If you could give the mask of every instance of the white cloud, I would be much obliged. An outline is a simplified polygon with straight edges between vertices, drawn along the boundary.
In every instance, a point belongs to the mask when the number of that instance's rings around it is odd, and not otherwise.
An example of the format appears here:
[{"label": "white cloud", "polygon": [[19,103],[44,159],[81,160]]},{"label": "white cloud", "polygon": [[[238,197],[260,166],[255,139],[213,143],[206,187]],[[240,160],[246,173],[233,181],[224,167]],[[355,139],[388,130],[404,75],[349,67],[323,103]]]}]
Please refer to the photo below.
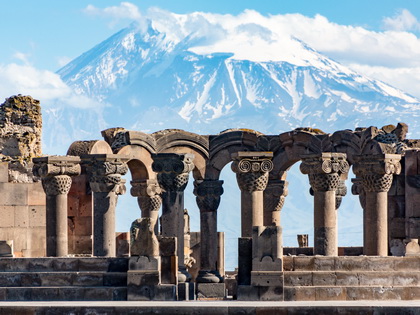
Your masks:
[{"label": "white cloud", "polygon": [[82,10],[85,14],[93,16],[100,16],[106,18],[112,18],[109,25],[112,27],[116,25],[119,21],[128,19],[133,20],[140,21],[142,18],[141,12],[137,6],[129,2],[121,2],[119,6],[112,6],[104,8],[99,8],[94,6],[90,4]]},{"label": "white cloud", "polygon": [[383,25],[384,29],[388,30],[401,31],[420,31],[420,23],[418,19],[408,10],[403,8],[400,12],[393,17],[385,17],[383,20]]},{"label": "white cloud", "polygon": [[78,95],[69,87],[64,83],[58,75],[50,71],[37,69],[27,64],[23,65],[13,63],[5,65],[0,63],[0,100],[16,94],[29,95],[37,99],[42,100],[42,105],[47,106],[66,106],[96,110],[104,106],[104,105],[85,96]]}]

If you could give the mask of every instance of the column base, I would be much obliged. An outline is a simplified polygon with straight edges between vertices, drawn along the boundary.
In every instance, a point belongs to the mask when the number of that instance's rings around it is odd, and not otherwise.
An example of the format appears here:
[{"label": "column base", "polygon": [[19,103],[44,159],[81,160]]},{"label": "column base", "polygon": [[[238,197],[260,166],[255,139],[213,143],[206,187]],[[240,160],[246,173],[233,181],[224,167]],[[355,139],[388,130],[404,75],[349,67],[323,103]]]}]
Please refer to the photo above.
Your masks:
[{"label": "column base", "polygon": [[191,278],[191,276],[188,272],[185,267],[184,268],[180,268],[178,271],[178,283],[181,283],[190,282]]},{"label": "column base", "polygon": [[217,283],[222,282],[223,279],[222,278],[217,270],[212,271],[200,270],[197,277],[196,282],[199,283]]}]

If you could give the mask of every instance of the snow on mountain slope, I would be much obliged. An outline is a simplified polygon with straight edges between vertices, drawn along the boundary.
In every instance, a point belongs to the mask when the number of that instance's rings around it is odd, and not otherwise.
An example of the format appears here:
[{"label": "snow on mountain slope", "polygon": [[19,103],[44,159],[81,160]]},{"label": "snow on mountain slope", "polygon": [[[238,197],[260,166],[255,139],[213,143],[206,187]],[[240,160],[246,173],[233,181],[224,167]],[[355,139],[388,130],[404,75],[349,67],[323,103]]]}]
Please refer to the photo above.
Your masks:
[{"label": "snow on mountain slope", "polygon": [[[362,76],[310,48],[297,38],[289,37],[273,51],[264,51],[261,56],[251,59],[245,59],[251,55],[246,49],[255,49],[259,39],[246,37],[229,41],[225,39],[219,40],[217,44],[204,46],[196,34],[170,34],[157,30],[151,22],[146,30],[141,30],[134,25],[122,30],[80,56],[58,71],[63,80],[77,92],[105,103],[104,107],[96,111],[78,110],[58,107],[45,113],[44,133],[50,136],[45,140],[47,148],[53,148],[67,139],[100,139],[100,129],[120,126],[129,129],[151,132],[168,128],[177,128],[204,134],[217,133],[228,128],[251,128],[267,134],[276,134],[302,126],[316,127],[327,132],[360,126],[380,126],[401,121],[408,123],[411,131],[420,130],[418,120],[420,105],[419,100],[385,83]],[[282,216],[285,246],[296,245],[296,233],[312,235],[312,197],[307,193],[302,197],[302,186],[306,192],[309,188],[308,179],[295,168],[289,173],[290,188]],[[225,181],[225,191],[219,211],[219,230],[225,230],[229,252],[226,265],[230,270],[235,266],[239,215],[239,193],[234,176],[230,170],[224,170],[222,174]],[[361,245],[361,212],[354,196],[346,196],[339,214],[339,241],[341,245]],[[117,215],[117,226],[119,230],[127,230],[131,222],[140,215],[135,199],[126,196],[121,197]],[[198,212],[192,194],[186,194],[186,205],[192,217],[192,230],[199,230]],[[191,182],[185,191],[192,191]],[[411,137],[420,137],[412,131]]]}]

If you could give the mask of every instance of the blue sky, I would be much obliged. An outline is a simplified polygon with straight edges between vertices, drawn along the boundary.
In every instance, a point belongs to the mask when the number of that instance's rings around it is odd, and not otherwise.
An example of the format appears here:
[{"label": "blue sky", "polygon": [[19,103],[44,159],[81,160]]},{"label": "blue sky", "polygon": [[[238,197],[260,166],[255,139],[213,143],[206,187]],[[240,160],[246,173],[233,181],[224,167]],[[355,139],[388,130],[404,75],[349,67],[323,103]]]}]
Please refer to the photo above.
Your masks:
[{"label": "blue sky", "polygon": [[[278,21],[292,33],[296,30],[296,34],[290,34],[302,40],[313,48],[358,72],[384,81],[420,99],[420,0],[374,0],[368,1],[354,0],[348,1],[316,0],[233,0],[225,1],[177,0],[147,0],[126,2],[106,0],[83,1],[79,0],[67,1],[37,0],[0,1],[0,39],[1,43],[0,56],[0,99],[16,93],[30,94],[44,100],[44,104],[52,98],[64,95],[70,100],[70,89],[53,73],[69,61],[83,53],[135,20],[154,19],[162,24],[172,13],[185,14],[186,20],[191,19],[192,12],[198,11],[205,12],[203,19],[208,21],[217,20],[216,27],[230,19],[246,23],[254,23],[275,29]],[[245,10],[254,10],[260,14],[243,13]]]},{"label": "blue sky", "polygon": [[[85,13],[83,9],[90,5],[100,8],[120,5],[121,1],[98,0],[94,1],[64,1],[42,0],[37,1],[19,0],[0,2],[0,9],[3,13],[0,20],[0,38],[2,45],[0,52],[0,62],[7,63],[16,61],[16,53],[21,53],[26,55],[30,63],[44,69],[54,71],[58,69],[63,59],[76,57],[129,23],[129,19],[121,19],[114,23],[110,23],[110,17],[91,16]],[[361,26],[369,30],[382,31],[384,18],[396,16],[403,8],[407,10],[416,17],[420,17],[420,0],[378,0],[368,1],[354,0],[348,1],[320,0],[316,1],[312,0],[258,0],[201,1],[193,0],[143,0],[130,2],[139,8],[140,12],[146,12],[149,7],[156,7],[177,13],[187,13],[199,11],[237,15],[246,9],[253,9],[264,15],[270,15],[293,13],[298,13],[310,17],[320,14],[324,16],[331,22],[344,25]]]}]

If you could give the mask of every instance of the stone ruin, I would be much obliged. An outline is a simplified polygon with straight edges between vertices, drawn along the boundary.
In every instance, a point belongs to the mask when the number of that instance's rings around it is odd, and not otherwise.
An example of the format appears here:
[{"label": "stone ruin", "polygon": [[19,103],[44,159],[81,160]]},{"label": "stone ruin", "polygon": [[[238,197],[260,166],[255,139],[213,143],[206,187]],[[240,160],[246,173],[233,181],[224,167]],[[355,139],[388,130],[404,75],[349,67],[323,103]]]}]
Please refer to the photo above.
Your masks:
[{"label": "stone ruin", "polygon": [[[228,129],[216,135],[201,135],[174,129],[160,131],[150,134],[116,127],[102,131],[103,140],[77,141],[70,146],[66,156],[41,156],[41,119],[39,102],[27,96],[18,95],[8,99],[0,106],[1,180],[0,264],[1,296],[5,300],[168,300],[221,299],[285,301],[316,300],[355,300],[420,299],[420,140],[405,139],[409,127],[404,124],[342,130],[329,134],[310,128],[300,128],[277,135],[265,135],[249,129]],[[294,163],[300,163],[300,171],[308,177],[314,201],[314,246],[309,248],[307,235],[298,235],[299,247],[285,248],[282,243],[281,212],[288,193],[287,173]],[[241,235],[238,240],[238,268],[236,272],[224,270],[224,233],[217,231],[217,212],[223,192],[222,169],[230,162],[241,192]],[[352,176],[351,193],[358,195],[363,213],[363,247],[339,248],[337,241],[337,212],[347,192],[345,180]],[[138,200],[141,217],[134,221],[129,231],[123,234],[115,232],[115,209],[119,195],[126,193],[126,183],[122,176],[131,173],[130,194]],[[184,194],[191,173],[194,180],[194,193],[200,213],[200,232],[190,232],[188,212],[184,210]]]}]

